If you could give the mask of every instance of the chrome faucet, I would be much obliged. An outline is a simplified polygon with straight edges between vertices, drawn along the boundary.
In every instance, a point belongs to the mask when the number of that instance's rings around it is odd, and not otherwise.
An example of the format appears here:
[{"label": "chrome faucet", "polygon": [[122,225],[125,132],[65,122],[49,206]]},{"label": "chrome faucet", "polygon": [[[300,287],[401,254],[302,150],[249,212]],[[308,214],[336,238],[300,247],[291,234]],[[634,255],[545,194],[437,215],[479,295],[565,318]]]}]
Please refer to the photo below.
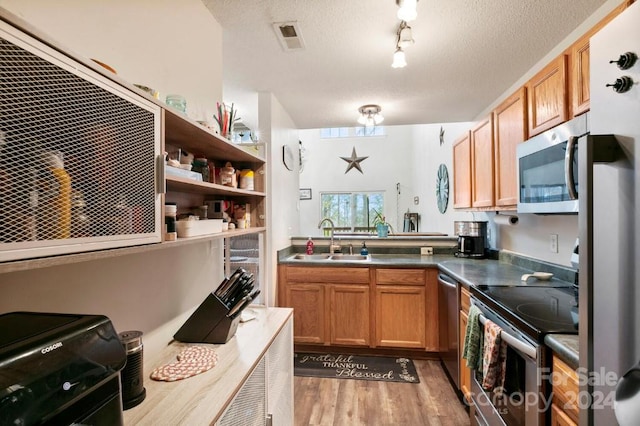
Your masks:
[{"label": "chrome faucet", "polygon": [[331,227],[330,230],[330,238],[329,253],[332,254],[336,252],[341,252],[341,246],[337,244],[334,244],[334,230],[335,226],[333,221],[329,218],[324,218],[318,223],[318,228],[321,229],[322,225],[325,221],[329,223]]}]

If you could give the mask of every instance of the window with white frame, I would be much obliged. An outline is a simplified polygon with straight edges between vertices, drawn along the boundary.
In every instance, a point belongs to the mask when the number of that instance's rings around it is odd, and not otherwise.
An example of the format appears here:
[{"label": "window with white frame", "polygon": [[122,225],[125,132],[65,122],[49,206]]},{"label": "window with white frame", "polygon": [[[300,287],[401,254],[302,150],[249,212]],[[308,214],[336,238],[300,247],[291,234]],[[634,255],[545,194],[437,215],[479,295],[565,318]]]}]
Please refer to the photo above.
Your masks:
[{"label": "window with white frame", "polygon": [[[324,192],[320,194],[321,198],[321,217],[331,219],[335,226],[335,231],[342,232],[370,232],[375,231],[374,220],[377,212],[383,213],[384,209],[384,192]],[[329,224],[325,222],[323,228],[327,233],[330,228]]]},{"label": "window with white frame", "polygon": [[320,137],[323,139],[329,139],[355,137],[386,136],[384,126],[378,126],[366,127],[360,126],[362,127],[351,127],[329,128],[324,128],[320,129]]}]

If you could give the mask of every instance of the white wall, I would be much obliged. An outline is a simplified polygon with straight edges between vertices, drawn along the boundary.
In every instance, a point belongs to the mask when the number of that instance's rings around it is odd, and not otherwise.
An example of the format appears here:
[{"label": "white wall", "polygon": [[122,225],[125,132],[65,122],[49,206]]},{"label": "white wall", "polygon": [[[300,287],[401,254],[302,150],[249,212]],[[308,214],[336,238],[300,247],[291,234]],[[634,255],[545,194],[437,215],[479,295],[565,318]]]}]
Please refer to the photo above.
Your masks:
[{"label": "white wall", "polygon": [[200,0],[26,0],[0,0],[0,6],[17,15],[60,44],[85,57],[98,59],[116,69],[119,76],[131,83],[141,84],[158,90],[163,101],[168,94],[182,94],[187,100],[187,112],[190,117],[199,120],[213,121],[212,117],[217,101],[222,101],[222,28]]},{"label": "white wall", "polygon": [[[385,191],[385,215],[396,231],[401,232],[403,228],[403,215],[408,209],[420,215],[419,231],[424,232],[439,232],[453,234],[453,220],[472,220],[472,213],[454,211],[450,204],[444,215],[438,212],[435,195],[437,169],[443,162],[452,174],[452,143],[469,127],[469,123],[449,123],[442,125],[445,130],[445,144],[440,147],[439,140],[440,124],[405,126],[385,126],[386,136],[321,139],[319,129],[301,130],[300,135],[305,151],[305,163],[300,178],[300,187],[312,189],[312,199],[300,201],[300,236],[317,236],[322,234],[317,226],[321,218],[320,192],[343,191]],[[348,164],[339,157],[350,157],[354,146],[358,157],[369,157],[360,163],[363,174],[354,168],[345,174]],[[414,204],[414,196],[419,197],[419,205]]]},{"label": "white wall", "polygon": [[[96,0],[0,0],[0,5],[79,54],[99,59],[115,68],[121,77],[133,83],[141,83],[156,88],[165,94],[171,92],[183,94],[187,99],[190,110],[206,104],[213,107],[222,94],[222,29],[199,0],[112,0],[108,2]],[[146,334],[197,305],[218,285],[223,276],[221,240],[133,255],[89,262],[0,275],[0,311],[29,310],[105,314],[113,321],[118,331],[141,330]],[[146,346],[155,344],[143,337]]]},{"label": "white wall", "polygon": [[296,160],[294,171],[288,170],[284,165],[282,159],[282,151],[284,144],[290,147],[297,160],[299,131],[295,127],[293,121],[276,98],[270,93],[258,93],[259,128],[260,142],[266,143],[267,163],[267,234],[265,272],[266,282],[270,285],[265,300],[269,306],[275,305],[276,297],[277,267],[277,251],[287,247],[291,244],[290,237],[299,234],[298,215],[297,206],[299,182],[299,167]]},{"label": "white wall", "polygon": [[[415,193],[408,193],[409,204],[400,206],[402,212],[406,211],[407,207],[420,213],[421,222],[420,230],[443,232],[450,235],[454,234],[453,222],[457,220],[486,220],[486,214],[453,210],[453,144],[469,129],[472,123],[465,122],[458,123],[434,124],[411,126],[413,135],[412,139],[413,151],[411,166],[413,176],[412,180]],[[447,208],[444,214],[440,213],[437,207],[436,192],[436,184],[437,172],[440,164],[445,164],[448,170],[449,182],[449,200]],[[444,143],[440,146],[439,137],[441,126],[444,131]],[[418,195],[420,202],[418,206],[413,205],[413,195]]]}]

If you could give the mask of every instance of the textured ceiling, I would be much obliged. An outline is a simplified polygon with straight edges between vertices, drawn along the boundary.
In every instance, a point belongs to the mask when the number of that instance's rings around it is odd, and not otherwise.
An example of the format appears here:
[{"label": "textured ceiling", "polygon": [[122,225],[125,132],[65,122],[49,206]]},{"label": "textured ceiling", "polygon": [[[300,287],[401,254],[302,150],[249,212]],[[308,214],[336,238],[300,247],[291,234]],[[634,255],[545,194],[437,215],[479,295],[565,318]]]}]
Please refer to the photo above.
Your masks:
[{"label": "textured ceiling", "polygon": [[[471,121],[606,1],[603,0],[419,0],[418,18],[411,23],[415,44],[406,49],[407,67],[400,69],[391,68],[398,23],[396,16],[397,7],[394,0],[202,0],[223,29],[223,69],[225,102],[235,101],[245,122],[251,126],[257,125],[257,92],[272,92],[299,128],[355,126],[358,106],[373,103],[381,105],[386,125]],[[285,52],[276,38],[272,23],[296,20],[307,48],[301,51]]]}]

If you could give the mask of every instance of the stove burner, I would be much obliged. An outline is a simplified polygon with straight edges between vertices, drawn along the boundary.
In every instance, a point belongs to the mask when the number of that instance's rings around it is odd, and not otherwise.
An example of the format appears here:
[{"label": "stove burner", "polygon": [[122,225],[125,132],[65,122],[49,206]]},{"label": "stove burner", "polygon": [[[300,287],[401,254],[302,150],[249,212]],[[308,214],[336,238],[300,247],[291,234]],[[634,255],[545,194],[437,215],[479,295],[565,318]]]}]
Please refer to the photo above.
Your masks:
[{"label": "stove burner", "polygon": [[545,335],[549,333],[561,333],[576,334],[578,329],[576,314],[577,311],[573,288],[564,287],[560,288],[528,287],[521,286],[509,287],[489,287],[483,288],[477,288],[477,297],[483,301],[499,315],[512,324],[521,331],[537,341],[542,341]]},{"label": "stove burner", "polygon": [[552,299],[549,303],[532,303],[522,304],[516,307],[517,312],[524,316],[537,321],[537,322],[544,323],[554,326],[564,325],[569,326],[574,326],[574,322],[569,320],[565,317],[560,315],[558,308],[557,301]]}]

